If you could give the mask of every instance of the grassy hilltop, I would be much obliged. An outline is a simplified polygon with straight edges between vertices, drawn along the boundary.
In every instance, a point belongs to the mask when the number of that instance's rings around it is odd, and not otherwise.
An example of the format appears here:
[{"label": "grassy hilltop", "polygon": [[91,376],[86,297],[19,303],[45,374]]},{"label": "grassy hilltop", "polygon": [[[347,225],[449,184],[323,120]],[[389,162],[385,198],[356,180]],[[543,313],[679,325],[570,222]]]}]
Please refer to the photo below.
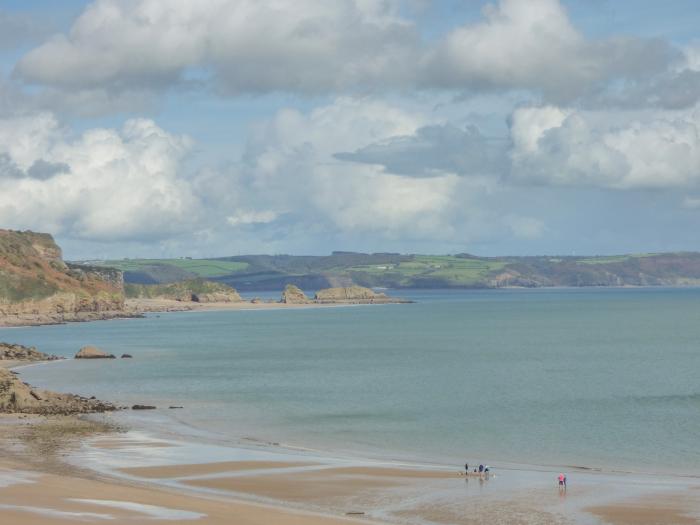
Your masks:
[{"label": "grassy hilltop", "polygon": [[658,285],[679,286],[700,284],[700,253],[690,252],[583,257],[564,256],[510,257],[479,257],[467,254],[449,255],[406,255],[387,253],[366,254],[350,252],[334,252],[328,256],[253,255],[207,259],[139,259],[104,261],[98,264],[123,270],[126,282],[144,284],[167,283],[185,279],[202,278],[223,282],[240,290],[279,290],[289,283],[308,289],[318,289],[330,286],[348,286],[354,284],[364,286],[398,288],[478,288],[572,286],[649,286]]}]

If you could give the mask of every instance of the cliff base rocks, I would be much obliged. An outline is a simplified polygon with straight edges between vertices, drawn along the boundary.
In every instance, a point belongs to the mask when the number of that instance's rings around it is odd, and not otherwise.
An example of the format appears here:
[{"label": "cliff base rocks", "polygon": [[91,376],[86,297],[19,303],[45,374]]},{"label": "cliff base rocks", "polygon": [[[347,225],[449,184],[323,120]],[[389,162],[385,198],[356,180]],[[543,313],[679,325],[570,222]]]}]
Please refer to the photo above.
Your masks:
[{"label": "cliff base rocks", "polygon": [[39,351],[34,347],[29,347],[17,344],[4,343],[0,342],[0,360],[11,361],[27,361],[31,362],[40,361],[48,361],[59,360],[63,358],[54,355],[50,355]]},{"label": "cliff base rocks", "polygon": [[0,413],[16,413],[50,415],[63,415],[112,411],[118,409],[115,405],[94,399],[89,399],[71,394],[62,394],[44,390],[36,389],[25,383],[11,371],[4,369],[0,369]]}]

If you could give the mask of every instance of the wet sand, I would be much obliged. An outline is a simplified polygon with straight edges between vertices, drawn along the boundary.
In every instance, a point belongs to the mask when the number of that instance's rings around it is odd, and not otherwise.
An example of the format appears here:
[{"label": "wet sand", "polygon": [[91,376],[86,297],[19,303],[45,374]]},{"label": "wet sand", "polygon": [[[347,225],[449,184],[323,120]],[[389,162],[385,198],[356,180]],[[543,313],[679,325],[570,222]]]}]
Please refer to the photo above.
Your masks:
[{"label": "wet sand", "polygon": [[598,517],[605,523],[612,523],[616,525],[692,525],[700,523],[700,496],[690,493],[684,492],[674,496],[660,496],[650,499],[646,498],[633,500],[623,503],[616,503],[600,506],[589,507],[584,510]]},{"label": "wet sand", "polygon": [[[261,447],[241,449],[147,438],[143,432],[111,433],[103,424],[65,419],[47,422],[42,418],[5,417],[0,421],[0,445],[5,459],[0,460],[0,522],[16,525],[122,522],[214,525],[235,523],[245,525],[336,525],[356,523],[384,523],[464,525],[502,523],[555,525],[608,523],[620,525],[687,524],[700,523],[700,480],[644,477],[569,471],[570,487],[566,493],[556,489],[554,472],[496,470],[487,478],[466,477],[456,468],[342,459]],[[56,432],[62,426],[71,429],[77,425],[80,432]],[[200,458],[202,464],[182,461],[193,456]],[[223,461],[209,459],[227,455],[237,458]],[[33,441],[26,439],[27,433],[40,436]],[[59,445],[51,437],[62,435]]]},{"label": "wet sand", "polygon": [[178,478],[214,474],[228,472],[247,471],[265,469],[279,469],[310,466],[318,465],[317,463],[301,462],[263,461],[230,461],[223,462],[160,466],[154,467],[137,467],[120,469],[121,472],[133,476],[149,479]]},{"label": "wet sand", "polygon": [[244,448],[173,440],[138,431],[125,431],[111,415],[100,418],[4,415],[0,417],[0,524],[20,525],[122,522],[138,524],[169,523],[268,525],[336,525],[356,523],[473,525],[499,523],[559,525],[572,524],[655,525],[700,524],[700,478],[590,472],[583,469],[568,468],[570,485],[567,491],[557,490],[556,471],[542,467],[537,470],[495,467],[489,476],[467,475],[457,467],[335,457],[312,452],[257,445]]},{"label": "wet sand", "polygon": [[170,492],[161,489],[130,486],[119,483],[75,477],[22,471],[7,466],[0,468],[0,515],[3,523],[15,525],[64,525],[72,523],[128,523],[136,525],[159,523],[174,524],[229,525],[233,523],[240,525],[347,525],[354,523],[348,519],[234,501],[218,501],[214,499]]}]

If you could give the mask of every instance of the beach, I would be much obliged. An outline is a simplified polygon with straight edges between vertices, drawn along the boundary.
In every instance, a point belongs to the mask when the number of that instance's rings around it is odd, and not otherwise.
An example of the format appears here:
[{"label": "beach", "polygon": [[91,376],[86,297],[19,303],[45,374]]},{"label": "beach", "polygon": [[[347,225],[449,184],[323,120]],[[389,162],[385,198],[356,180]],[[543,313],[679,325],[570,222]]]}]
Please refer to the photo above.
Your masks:
[{"label": "beach", "polygon": [[115,522],[120,523],[227,524],[336,525],[356,523],[458,524],[505,523],[565,524],[569,523],[652,524],[688,524],[700,522],[700,480],[662,477],[570,471],[568,491],[562,492],[555,487],[555,471],[496,470],[488,476],[465,476],[457,468],[327,456],[275,447],[227,448],[201,443],[174,441],[92,419],[3,416],[0,420],[0,513],[4,522],[20,525]]},{"label": "beach", "polygon": [[[63,417],[8,415],[0,418],[0,513],[14,524],[126,522],[130,523],[370,523],[419,525],[500,523],[587,524],[684,524],[700,522],[700,480],[692,439],[694,396],[682,393],[692,385],[693,356],[686,336],[697,327],[685,306],[699,292],[533,292],[416,294],[421,300],[409,307],[378,306],[344,309],[208,310],[152,314],[140,319],[10,329],[2,332],[2,338],[33,345],[48,353],[70,358],[81,344],[94,343],[115,354],[130,353],[134,359],[90,360],[65,359],[15,368],[21,379],[42,388],[96,397],[122,406],[153,404],[158,409]],[[677,391],[648,398],[666,383],[653,382],[662,366],[671,366]],[[588,339],[587,324],[596,325],[599,338],[613,342],[617,360],[611,360],[602,343]],[[490,476],[464,475],[464,462],[489,464]],[[568,474],[567,491],[558,490],[558,473]],[[511,327],[508,340],[498,331],[501,322]],[[616,383],[600,376],[601,370],[620,378]],[[637,330],[645,323],[658,340]],[[569,386],[552,399],[550,391],[564,384]],[[522,345],[534,333],[531,348]],[[459,382],[467,369],[470,382]],[[574,326],[588,320],[579,333]]]}]

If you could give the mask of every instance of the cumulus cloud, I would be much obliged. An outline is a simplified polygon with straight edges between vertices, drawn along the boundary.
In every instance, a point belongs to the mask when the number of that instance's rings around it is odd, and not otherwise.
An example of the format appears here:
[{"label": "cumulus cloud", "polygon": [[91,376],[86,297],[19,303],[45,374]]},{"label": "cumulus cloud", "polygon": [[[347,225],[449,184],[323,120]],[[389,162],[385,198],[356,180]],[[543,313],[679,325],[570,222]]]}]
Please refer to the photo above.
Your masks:
[{"label": "cumulus cloud", "polygon": [[191,82],[197,84],[192,68],[212,69],[222,89],[235,93],[284,90],[306,92],[325,92],[346,86],[361,87],[374,84],[378,78],[385,82],[393,75],[400,77],[418,42],[418,32],[413,25],[399,17],[397,1],[340,0],[333,2],[314,0],[285,1],[229,0],[172,1],[146,0],[98,0],[88,6],[67,35],[57,35],[25,56],[17,65],[17,72],[28,81],[67,88],[105,88],[116,91]]},{"label": "cumulus cloud", "polygon": [[73,139],[51,114],[33,114],[0,120],[0,222],[7,227],[30,228],[86,239],[102,240],[158,238],[187,227],[196,212],[195,202],[187,180],[180,175],[179,164],[190,148],[190,139],[169,134],[149,120],[135,119],[127,121],[121,130],[107,129],[92,129]]},{"label": "cumulus cloud", "polygon": [[197,87],[214,85],[222,94],[285,92],[308,94],[329,93],[352,94],[400,89],[494,90],[532,90],[557,104],[587,97],[590,104],[599,99],[609,104],[616,101],[615,93],[607,93],[608,85],[627,84],[639,94],[616,99],[646,103],[647,80],[670,91],[668,104],[681,104],[688,96],[668,76],[695,85],[695,75],[671,70],[683,54],[664,41],[630,37],[588,39],[576,29],[558,0],[504,0],[484,6],[482,21],[460,27],[434,40],[422,39],[417,21],[408,17],[399,0],[307,0],[289,1],[225,0],[173,1],[147,0],[96,0],[85,9],[67,34],[59,34],[27,53],[16,66],[15,75],[29,83],[38,84],[92,104],[135,103],[151,91],[177,86]]},{"label": "cumulus cloud", "polygon": [[572,100],[598,85],[615,78],[638,77],[665,69],[673,52],[665,42],[632,38],[619,38],[600,40],[587,40],[572,24],[562,5],[556,0],[539,0],[531,2],[516,0],[502,0],[496,5],[487,5],[483,10],[485,22],[461,27],[450,33],[432,54],[430,72],[432,81],[451,87],[540,90],[554,100]]},{"label": "cumulus cloud", "polygon": [[638,188],[657,189],[694,187],[700,183],[700,111],[696,109],[682,112],[659,111],[646,115],[623,113],[601,113],[551,107],[519,108],[512,116],[511,135],[513,143],[511,176],[513,180],[544,184],[594,186],[617,189],[634,189]]},{"label": "cumulus cloud", "polygon": [[470,175],[485,175],[503,172],[505,167],[507,142],[503,139],[485,137],[476,126],[470,125],[463,129],[448,123],[419,128],[414,135],[394,137],[368,145],[353,152],[345,152],[334,155],[337,159],[361,163],[382,165],[387,173],[417,177],[433,177],[447,174]]},{"label": "cumulus cloud", "polygon": [[444,226],[444,219],[450,208],[451,194],[455,181],[447,177],[431,181],[410,180],[387,175],[379,166],[359,165],[340,161],[333,156],[339,151],[355,148],[392,136],[411,134],[425,122],[424,118],[386,103],[365,99],[340,98],[330,104],[317,108],[306,114],[293,110],[284,110],[256,128],[249,140],[237,178],[238,195],[258,203],[261,208],[294,217],[299,221],[311,223],[321,221],[331,228],[342,230],[372,231],[387,235],[433,229]]}]

